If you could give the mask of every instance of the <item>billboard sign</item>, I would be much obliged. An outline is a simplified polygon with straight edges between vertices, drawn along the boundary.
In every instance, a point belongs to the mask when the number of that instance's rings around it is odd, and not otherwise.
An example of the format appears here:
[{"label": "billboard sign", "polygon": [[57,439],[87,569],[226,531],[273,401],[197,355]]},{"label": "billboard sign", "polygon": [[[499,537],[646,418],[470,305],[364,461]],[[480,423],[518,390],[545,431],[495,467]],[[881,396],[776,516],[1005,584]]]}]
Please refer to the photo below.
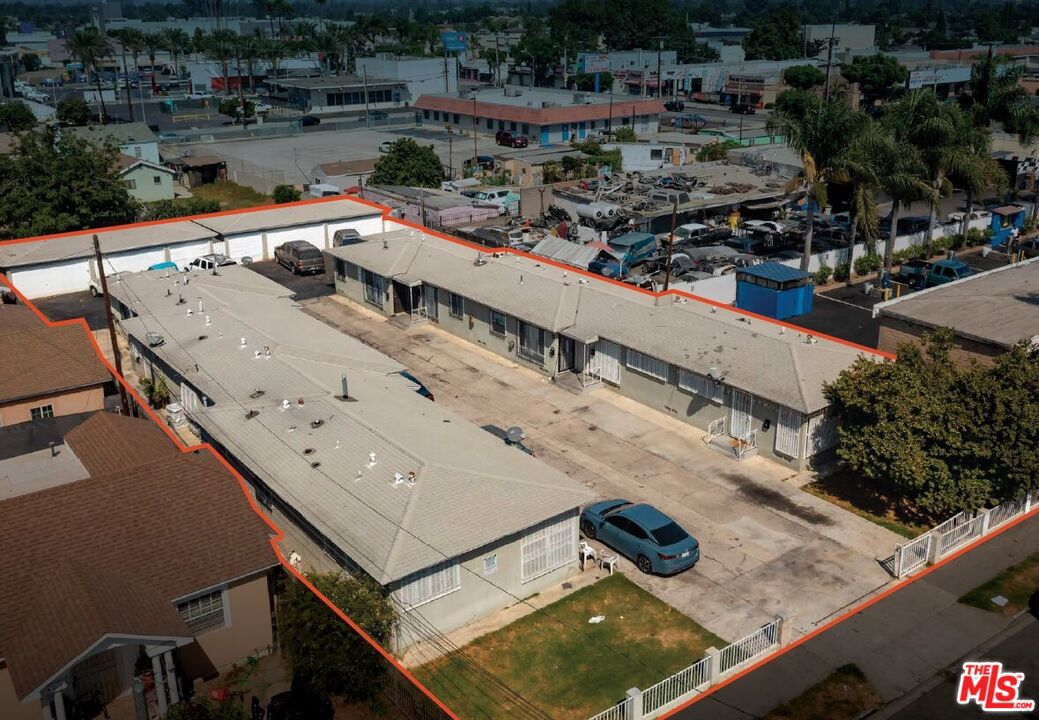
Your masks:
[{"label": "billboard sign", "polygon": [[934,85],[966,82],[970,79],[971,71],[970,66],[953,66],[955,67],[933,68],[921,69],[910,72],[908,83],[908,89],[918,89],[926,87],[933,87]]},{"label": "billboard sign", "polygon": [[450,31],[442,31],[441,36],[442,42],[446,51],[451,52],[462,52],[466,50],[468,46],[468,34],[464,32]]},{"label": "billboard sign", "polygon": [[608,72],[610,67],[609,56],[607,53],[580,53],[578,56],[578,66],[581,72],[588,74],[604,72]]}]

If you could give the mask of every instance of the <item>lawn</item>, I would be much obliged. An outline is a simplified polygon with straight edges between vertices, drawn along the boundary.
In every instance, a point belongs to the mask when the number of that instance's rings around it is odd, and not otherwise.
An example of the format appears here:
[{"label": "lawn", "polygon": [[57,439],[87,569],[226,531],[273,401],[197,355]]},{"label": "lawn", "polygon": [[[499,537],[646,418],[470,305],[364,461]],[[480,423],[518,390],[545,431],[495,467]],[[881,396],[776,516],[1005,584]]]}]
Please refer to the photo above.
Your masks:
[{"label": "lawn", "polygon": [[792,700],[778,707],[765,716],[765,720],[853,720],[869,710],[879,707],[881,700],[873,687],[856,665],[850,664],[839,668],[833,673]]},{"label": "lawn", "polygon": [[[556,720],[584,720],[622,699],[628,687],[646,688],[701,659],[707,646],[721,648],[727,643],[617,573],[479,639],[456,652],[415,669],[416,676],[461,718],[488,718],[496,720],[525,716],[524,702],[531,702]],[[490,684],[482,671],[486,670],[516,694]],[[600,624],[587,623],[595,615],[606,615]]]},{"label": "lawn", "polygon": [[252,188],[228,181],[202,185],[192,188],[191,192],[194,197],[216,200],[220,202],[221,210],[237,209],[272,204],[272,198],[256,191]]},{"label": "lawn", "polygon": [[926,531],[935,523],[908,507],[899,499],[870,486],[869,482],[856,475],[845,467],[834,473],[818,479],[804,486],[803,490],[907,538],[914,538]]},{"label": "lawn", "polygon": [[[1010,567],[982,585],[969,592],[958,600],[962,603],[1007,616],[1013,616],[1029,607],[1029,599],[1039,588],[1039,553],[1035,553],[1016,565]],[[1000,607],[992,602],[994,596],[1002,596],[1008,599],[1007,605]]]}]

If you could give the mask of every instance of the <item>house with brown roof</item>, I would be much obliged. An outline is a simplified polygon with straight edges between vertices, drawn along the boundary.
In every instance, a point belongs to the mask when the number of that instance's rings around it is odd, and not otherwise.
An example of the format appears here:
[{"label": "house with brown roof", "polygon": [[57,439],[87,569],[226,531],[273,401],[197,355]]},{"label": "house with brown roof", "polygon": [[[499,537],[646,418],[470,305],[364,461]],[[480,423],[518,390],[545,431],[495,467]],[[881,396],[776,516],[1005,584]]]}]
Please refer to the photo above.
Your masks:
[{"label": "house with brown roof", "polygon": [[581,141],[605,131],[627,126],[640,134],[656,133],[659,126],[659,115],[666,110],[659,99],[551,89],[509,86],[504,89],[485,88],[454,94],[423,94],[413,105],[421,114],[422,123],[438,127],[449,126],[468,131],[475,128],[477,132],[493,135],[502,130],[543,145]]},{"label": "house with brown roof", "polygon": [[209,452],[182,453],[153,422],[104,412],[94,414],[64,434],[64,444],[36,460],[41,463],[58,462],[59,456],[72,455],[84,477],[0,500],[0,526],[5,530],[0,564],[0,717],[10,720],[57,720],[74,717],[77,704],[89,698],[106,704],[146,703],[150,717],[159,716],[190,692],[192,682],[251,655],[266,653],[272,644],[272,575],[278,563],[270,545],[270,530],[250,506],[235,478]]},{"label": "house with brown roof", "polygon": [[318,183],[335,185],[341,190],[356,186],[364,186],[369,178],[373,173],[378,158],[367,158],[354,160],[342,160],[318,164],[310,171],[316,185]]},{"label": "house with brown roof", "polygon": [[47,326],[26,307],[2,304],[0,311],[0,427],[41,419],[100,410],[104,407],[105,388],[113,379],[80,326]]}]

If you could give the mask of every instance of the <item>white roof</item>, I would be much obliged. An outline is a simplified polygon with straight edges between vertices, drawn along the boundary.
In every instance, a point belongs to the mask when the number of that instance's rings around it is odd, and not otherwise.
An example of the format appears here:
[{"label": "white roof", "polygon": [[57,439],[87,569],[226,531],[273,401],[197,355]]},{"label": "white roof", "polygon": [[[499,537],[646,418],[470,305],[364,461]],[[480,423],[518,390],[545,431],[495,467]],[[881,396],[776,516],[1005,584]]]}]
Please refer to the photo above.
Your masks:
[{"label": "white roof", "polygon": [[[381,583],[391,583],[432,565],[482,547],[574,509],[592,496],[583,486],[414,392],[397,362],[302,312],[288,297],[290,291],[242,266],[229,266],[217,274],[191,273],[189,285],[173,284],[182,274],[157,271],[125,275],[111,293],[140,314],[120,324],[144,345],[149,331],[164,335],[165,342],[152,350],[215,404],[195,414],[196,421],[314,527]],[[338,399],[343,374],[348,378],[351,402]],[[416,484],[394,484],[396,473],[405,478],[414,471]]]},{"label": "white roof", "polygon": [[[377,240],[330,249],[328,253],[384,276],[403,274],[456,293],[546,329],[585,339],[604,338],[702,375],[719,367],[729,385],[804,413],[814,413],[827,407],[822,384],[833,380],[864,351],[833,340],[808,337],[808,331],[755,318],[702,301],[671,295],[657,297],[599,278],[565,270],[524,253],[511,251],[486,255],[487,249],[410,230],[379,235]],[[474,265],[477,252],[483,252],[484,264]]]},{"label": "white roof", "polygon": [[587,269],[590,263],[604,251],[600,248],[578,244],[562,238],[551,236],[546,236],[531,250],[532,254],[548,258],[580,268]]}]

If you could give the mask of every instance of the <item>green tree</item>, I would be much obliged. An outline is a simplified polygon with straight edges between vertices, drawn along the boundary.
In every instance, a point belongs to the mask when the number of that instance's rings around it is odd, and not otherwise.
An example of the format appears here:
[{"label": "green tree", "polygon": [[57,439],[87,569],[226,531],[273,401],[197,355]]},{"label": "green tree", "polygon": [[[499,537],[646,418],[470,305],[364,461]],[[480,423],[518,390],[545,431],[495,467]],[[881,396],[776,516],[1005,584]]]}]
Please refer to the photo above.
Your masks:
[{"label": "green tree", "polygon": [[138,207],[118,173],[116,161],[118,150],[112,147],[95,145],[68,133],[57,134],[52,128],[40,132],[23,134],[13,154],[0,156],[0,233],[7,237],[24,237],[130,223],[137,218]]},{"label": "green tree", "polygon": [[702,162],[716,161],[725,159],[729,150],[742,147],[738,141],[730,140],[711,142],[704,145],[697,151],[696,156],[697,161]]},{"label": "green tree", "polygon": [[788,7],[771,11],[767,16],[757,19],[752,26],[752,31],[744,38],[743,45],[747,60],[763,59],[780,61],[803,57],[813,57],[822,49],[822,43],[814,41],[806,45],[802,40],[801,22],[796,12]]},{"label": "green tree", "polygon": [[809,90],[815,87],[821,86],[825,81],[825,74],[815,65],[805,65],[790,66],[783,71],[783,79],[786,85],[792,88],[802,90]]},{"label": "green tree", "polygon": [[36,121],[35,117],[29,107],[21,102],[13,101],[9,102],[0,103],[0,126],[11,132],[22,132],[30,129],[35,126]]},{"label": "green tree", "polygon": [[93,74],[94,80],[102,117],[107,117],[107,112],[102,94],[101,75],[103,60],[110,55],[112,51],[107,39],[100,32],[96,27],[90,26],[74,30],[66,41],[69,52],[83,64],[86,71]]},{"label": "green tree", "polygon": [[858,84],[863,100],[863,105],[871,106],[878,101],[887,101],[900,91],[908,78],[908,70],[897,61],[893,56],[879,54],[855,57],[851,63],[845,63],[840,66],[841,74],[848,82]]},{"label": "green tree", "polygon": [[614,135],[617,142],[626,142],[628,143],[637,141],[637,136],[634,130],[628,126],[622,126],[616,129]]},{"label": "green tree", "polygon": [[301,196],[301,192],[292,185],[280,184],[275,186],[272,192],[272,197],[276,204],[284,204],[298,201]]},{"label": "green tree", "polygon": [[806,90],[793,89],[783,91],[777,96],[774,110],[796,118],[804,118],[813,112],[818,112],[822,102],[819,96]]},{"label": "green tree", "polygon": [[838,456],[866,482],[905,501],[908,510],[919,510],[933,519],[1015,498],[1037,487],[1039,465],[1039,359],[1026,342],[997,359],[994,367],[958,366],[950,356],[953,335],[944,329],[925,336],[922,348],[912,344],[900,345],[895,362],[878,362],[861,358],[823,390],[840,421]]},{"label": "green tree", "polygon": [[[587,91],[593,91],[595,87],[595,74],[589,73],[578,73],[575,78],[575,85],[578,90]],[[612,74],[608,72],[603,72],[598,74],[600,75],[600,92],[608,92],[612,90],[614,83],[614,78]]]},{"label": "green tree", "polygon": [[172,200],[163,200],[145,203],[142,215],[142,220],[156,220],[190,216],[218,212],[221,208],[220,203],[217,199],[192,197]]},{"label": "green tree", "polygon": [[172,71],[178,78],[181,74],[180,64],[179,61],[180,57],[188,52],[191,44],[191,40],[187,32],[180,28],[168,28],[160,33],[161,47],[169,52],[173,66]]},{"label": "green tree", "polygon": [[445,176],[443,165],[432,146],[420,146],[413,139],[404,137],[394,142],[390,149],[376,164],[370,182],[374,184],[395,185],[402,185],[414,187],[439,187]]},{"label": "green tree", "polygon": [[[299,581],[291,580],[279,606],[278,626],[286,658],[294,680],[319,691],[343,696],[352,701],[370,701],[375,698],[387,667],[386,662],[372,646]],[[389,642],[397,619],[395,609],[378,584],[364,576],[351,576],[339,571],[325,574],[308,574],[308,578],[320,592],[377,643],[384,646]]]},{"label": "green tree", "polygon": [[91,116],[91,111],[89,106],[83,98],[75,97],[68,97],[58,102],[56,109],[56,118],[63,124],[74,126],[83,126],[89,123]]},{"label": "green tree", "polygon": [[250,118],[254,116],[255,106],[251,101],[246,100],[242,103],[237,97],[227,97],[220,100],[218,108],[218,112],[231,118],[233,122],[237,122],[242,119],[243,113],[243,104],[245,109],[244,118]]},{"label": "green tree", "polygon": [[127,57],[132,48],[139,47],[143,41],[143,32],[135,28],[128,27],[111,30],[107,34],[119,42],[119,52],[121,57],[128,116],[131,123],[134,119],[134,115]]},{"label": "green tree", "polygon": [[34,53],[24,53],[19,56],[19,60],[24,70],[28,72],[33,72],[40,69],[42,63],[39,56]]}]

